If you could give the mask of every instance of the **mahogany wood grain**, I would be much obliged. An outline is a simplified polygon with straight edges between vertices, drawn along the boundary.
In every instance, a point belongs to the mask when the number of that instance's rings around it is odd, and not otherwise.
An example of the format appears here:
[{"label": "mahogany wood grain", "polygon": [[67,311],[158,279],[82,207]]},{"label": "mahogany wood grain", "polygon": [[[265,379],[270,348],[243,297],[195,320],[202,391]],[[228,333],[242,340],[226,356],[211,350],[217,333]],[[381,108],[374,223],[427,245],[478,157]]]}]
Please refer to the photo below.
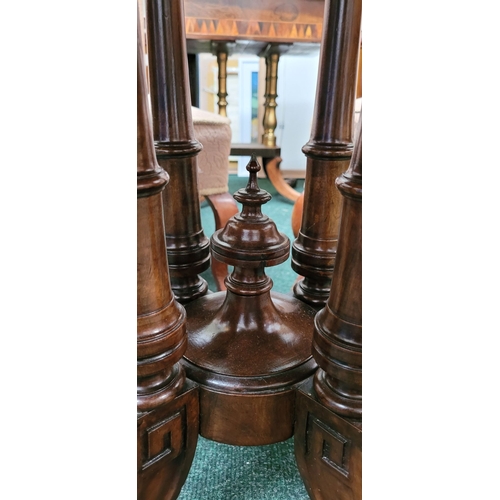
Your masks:
[{"label": "mahogany wood grain", "polygon": [[243,205],[241,213],[231,218],[223,229],[216,231],[211,239],[212,257],[235,267],[225,281],[227,290],[202,297],[186,305],[187,316],[188,346],[183,362],[189,378],[200,384],[200,432],[202,436],[224,443],[238,445],[263,445],[285,440],[293,435],[295,387],[318,368],[311,356],[311,337],[315,310],[295,298],[271,292],[272,280],[265,274],[264,267],[281,264],[288,258],[290,245],[288,238],[278,231],[274,223],[261,212],[261,206],[272,197],[257,186],[257,172],[261,169],[254,157],[247,167],[250,177],[247,187],[238,191],[233,197]]},{"label": "mahogany wood grain", "polygon": [[302,150],[307,157],[304,197],[304,206],[300,231],[292,247],[292,268],[304,278],[295,285],[294,292],[296,297],[318,308],[323,307],[328,299],[335,260],[341,209],[341,197],[335,186],[335,179],[348,168],[353,148],[353,124],[357,62],[359,47],[361,19],[361,0],[326,1],[324,34],[321,47],[317,89],[311,137]]},{"label": "mahogany wood grain", "polygon": [[186,303],[206,293],[208,288],[206,281],[198,275],[210,265],[209,242],[203,232],[201,224],[200,206],[197,183],[197,161],[196,156],[202,148],[201,144],[195,139],[192,121],[184,25],[183,0],[173,0],[166,2],[162,0],[147,0],[148,43],[149,63],[151,86],[151,99],[155,145],[158,162],[169,174],[170,182],[163,195],[166,240],[169,257],[169,265],[173,292],[179,302]]},{"label": "mahogany wood grain", "polygon": [[320,367],[310,381],[297,391],[295,453],[300,472],[312,500],[361,500],[362,376],[362,198],[362,126],[360,117],[352,162],[347,172],[337,179],[336,184],[343,197],[343,207],[337,251],[337,260],[333,274],[331,292],[326,306],[316,315],[312,351],[315,359]]},{"label": "mahogany wood grain", "polygon": [[137,271],[137,477],[138,499],[143,500],[168,500],[177,498],[188,473],[196,448],[199,418],[198,389],[186,379],[184,368],[179,362],[187,347],[185,309],[175,301],[170,284],[164,230],[162,203],[162,193],[168,181],[168,175],[158,164],[155,157],[151,121],[147,100],[147,87],[142,44],[141,22],[138,15],[137,48],[138,75],[137,86]]}]

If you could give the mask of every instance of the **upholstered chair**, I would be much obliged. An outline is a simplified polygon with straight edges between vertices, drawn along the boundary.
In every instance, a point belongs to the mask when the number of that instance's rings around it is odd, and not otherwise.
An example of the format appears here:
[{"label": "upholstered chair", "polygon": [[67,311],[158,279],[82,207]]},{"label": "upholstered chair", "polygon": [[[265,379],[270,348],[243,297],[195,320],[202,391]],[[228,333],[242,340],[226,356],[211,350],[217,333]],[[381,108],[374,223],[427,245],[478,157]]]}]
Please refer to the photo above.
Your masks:
[{"label": "upholstered chair", "polygon": [[[228,191],[228,177],[229,157],[231,146],[231,135],[230,120],[226,117],[194,107],[192,107],[192,115],[195,137],[203,146],[203,150],[197,155],[198,169],[198,185],[199,195],[206,199],[214,214],[216,230],[224,227],[229,218],[238,213],[238,207],[232,196]],[[219,290],[225,290],[224,280],[227,275],[227,265],[212,259],[211,264],[212,274]]]}]

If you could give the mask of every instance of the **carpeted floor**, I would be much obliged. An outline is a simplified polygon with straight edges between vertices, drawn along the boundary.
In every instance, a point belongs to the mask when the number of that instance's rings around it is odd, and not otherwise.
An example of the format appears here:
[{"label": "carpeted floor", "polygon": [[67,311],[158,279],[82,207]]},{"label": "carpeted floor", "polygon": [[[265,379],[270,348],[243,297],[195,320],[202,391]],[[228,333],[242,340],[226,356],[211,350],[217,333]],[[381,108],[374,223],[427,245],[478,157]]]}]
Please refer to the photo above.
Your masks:
[{"label": "carpeted floor", "polygon": [[[309,500],[296,465],[293,448],[293,438],[284,442],[272,445],[256,447],[245,447],[226,445],[205,439],[200,436],[194,460],[188,477],[178,500]],[[259,179],[259,185],[273,196],[272,200],[262,207],[263,212],[274,220],[279,230],[287,235],[293,243],[294,238],[291,226],[291,215],[293,204],[277,193],[271,183],[266,179]],[[273,279],[273,291],[289,294],[298,275],[290,268],[290,258],[281,265],[265,269],[266,273]],[[206,236],[210,237],[215,228],[212,211],[205,201],[201,209],[202,223]],[[229,190],[231,194],[246,185],[247,179],[231,175],[229,179]],[[210,290],[216,290],[209,270],[202,275],[208,281]],[[295,189],[302,192],[303,180],[299,180]]]}]

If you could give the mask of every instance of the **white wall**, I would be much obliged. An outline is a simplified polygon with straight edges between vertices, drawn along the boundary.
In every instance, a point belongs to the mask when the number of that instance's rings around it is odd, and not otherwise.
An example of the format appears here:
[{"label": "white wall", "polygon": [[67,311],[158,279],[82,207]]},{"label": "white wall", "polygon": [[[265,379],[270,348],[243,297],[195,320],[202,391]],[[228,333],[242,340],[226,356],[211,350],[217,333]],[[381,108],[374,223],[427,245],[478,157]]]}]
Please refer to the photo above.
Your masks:
[{"label": "white wall", "polygon": [[[277,127],[275,132],[277,139],[277,145],[281,147],[281,169],[305,172],[306,158],[300,149],[309,141],[314,107],[319,59],[319,51],[309,55],[281,55],[278,66]],[[208,54],[202,54],[199,58],[200,84],[200,108],[217,112],[216,104],[209,105],[209,99],[214,103],[218,102],[216,98],[217,88],[216,57]],[[228,71],[228,102],[227,113],[232,122],[233,142],[246,142],[251,139],[240,135],[244,130],[239,119],[244,100],[238,90],[242,85],[240,76]],[[261,129],[259,133],[259,139],[263,131],[262,124],[265,81],[265,61],[261,58],[259,68],[259,125]],[[259,61],[257,57],[234,55],[230,56],[233,61],[238,60],[240,72],[244,61]],[[239,175],[247,175],[245,168],[248,158],[239,158]],[[210,79],[211,85],[207,85],[208,73],[215,71],[214,77]]]},{"label": "white wall", "polygon": [[278,68],[277,105],[276,111],[278,124],[275,133],[277,140],[277,145],[281,147],[282,162],[280,168],[288,170],[305,170],[306,164],[306,158],[300,149],[308,142],[310,136],[316,90],[319,57],[319,53],[305,56],[300,55],[284,55],[280,57]]}]

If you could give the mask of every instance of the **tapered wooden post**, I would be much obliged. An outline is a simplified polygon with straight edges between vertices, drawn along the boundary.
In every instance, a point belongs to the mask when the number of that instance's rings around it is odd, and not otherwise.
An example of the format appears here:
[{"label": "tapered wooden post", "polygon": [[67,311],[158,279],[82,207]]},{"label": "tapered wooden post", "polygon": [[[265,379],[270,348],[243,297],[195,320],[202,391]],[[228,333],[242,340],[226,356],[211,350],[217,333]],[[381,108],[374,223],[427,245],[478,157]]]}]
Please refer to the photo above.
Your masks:
[{"label": "tapered wooden post", "polygon": [[186,303],[207,293],[207,282],[198,275],[208,268],[210,263],[209,242],[202,231],[197,180],[197,163],[196,156],[203,147],[194,137],[191,110],[184,24],[183,0],[147,0],[147,11],[150,79],[151,83],[151,97],[155,145],[158,162],[169,174],[170,182],[163,194],[166,236],[172,287],[178,302]]},{"label": "tapered wooden post", "polygon": [[313,356],[320,367],[312,379],[298,390],[296,409],[295,453],[301,475],[311,498],[315,500],[361,500],[362,366],[362,211],[362,127],[359,123],[352,162],[347,172],[338,178],[336,184],[343,197],[343,204],[335,268],[333,272],[332,285],[327,305],[316,315],[312,347]]},{"label": "tapered wooden post", "polygon": [[296,297],[318,308],[323,307],[328,299],[336,254],[341,202],[340,194],[335,187],[335,179],[348,168],[353,148],[353,121],[355,98],[355,91],[361,20],[361,0],[327,0],[325,4],[324,26],[320,57],[314,116],[310,141],[302,149],[307,158],[303,213],[300,231],[292,247],[292,269],[305,278],[296,284],[293,291]]},{"label": "tapered wooden post", "polygon": [[138,56],[137,111],[137,213],[138,217],[137,234],[137,258],[137,405],[138,499],[143,500],[164,500],[176,498],[185,480],[193,458],[197,442],[199,409],[197,388],[186,379],[185,372],[179,362],[187,347],[185,309],[175,301],[170,287],[164,231],[162,201],[162,192],[168,182],[168,176],[155,160],[151,121],[147,100],[147,88],[139,17],[137,52]]}]

